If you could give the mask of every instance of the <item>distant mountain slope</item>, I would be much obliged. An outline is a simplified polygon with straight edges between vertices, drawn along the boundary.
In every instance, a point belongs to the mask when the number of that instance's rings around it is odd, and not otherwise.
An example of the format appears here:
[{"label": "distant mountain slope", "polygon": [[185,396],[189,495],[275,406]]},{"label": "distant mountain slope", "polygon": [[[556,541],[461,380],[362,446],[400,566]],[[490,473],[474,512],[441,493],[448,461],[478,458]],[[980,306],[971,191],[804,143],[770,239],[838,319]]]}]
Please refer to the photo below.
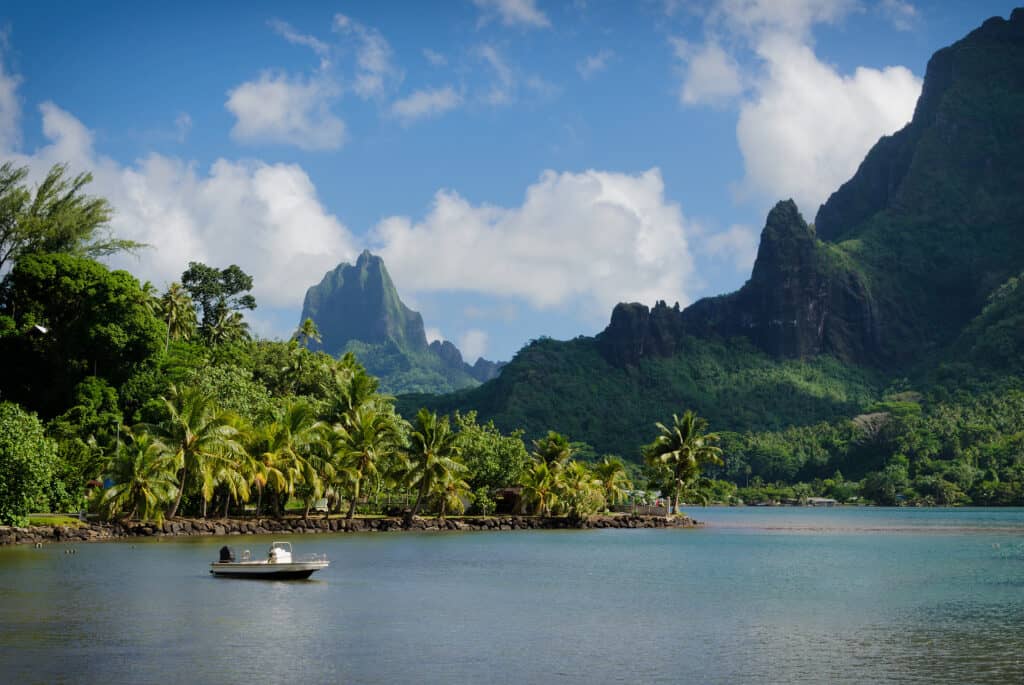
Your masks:
[{"label": "distant mountain slope", "polygon": [[387,392],[447,392],[478,385],[497,376],[502,365],[481,359],[471,366],[465,363],[458,349],[448,341],[427,343],[422,316],[404,305],[381,258],[365,250],[353,265],[344,263],[326,274],[320,283],[307,290],[300,322],[310,317],[320,330],[321,343],[311,342],[312,349],[324,351],[336,356],[348,351],[353,351],[369,371],[381,379],[382,388]]},{"label": "distant mountain slope", "polygon": [[631,451],[650,436],[653,422],[693,407],[721,429],[757,429],[814,422],[842,412],[852,413],[891,379],[909,377],[918,383],[939,382],[944,375],[1019,373],[1024,299],[1015,278],[1024,270],[1024,9],[1015,9],[1008,20],[996,17],[931,58],[913,120],[901,131],[876,143],[854,176],[819,209],[815,226],[807,224],[792,201],[779,202],[767,217],[751,279],[736,293],[701,300],[682,310],[664,305],[619,304],[600,335],[566,342],[539,341],[521,350],[496,381],[447,398],[408,398],[444,409],[475,408],[505,428],[521,426],[534,434],[552,427],[604,450]]}]

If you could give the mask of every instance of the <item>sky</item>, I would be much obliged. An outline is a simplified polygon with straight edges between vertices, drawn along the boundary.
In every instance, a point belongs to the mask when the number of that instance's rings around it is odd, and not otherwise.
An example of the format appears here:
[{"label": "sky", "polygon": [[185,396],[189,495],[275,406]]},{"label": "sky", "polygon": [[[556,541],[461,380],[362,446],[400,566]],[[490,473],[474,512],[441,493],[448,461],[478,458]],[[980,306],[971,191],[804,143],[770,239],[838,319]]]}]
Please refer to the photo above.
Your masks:
[{"label": "sky", "polygon": [[808,222],[829,194],[852,175],[873,142],[910,121],[930,54],[962,37],[990,16],[1008,16],[1013,3],[982,0],[475,0],[289,3],[254,0],[161,3],[4,0],[0,5],[0,158],[28,166],[36,181],[56,162],[94,175],[88,192],[109,198],[115,210],[111,231],[150,246],[108,261],[163,289],[194,260],[220,267],[235,263],[254,277],[258,308],[247,317],[260,336],[287,338],[298,324],[304,292],[329,270],[367,249],[383,257],[405,303],[423,314],[429,338],[452,340],[468,359],[507,360],[529,340],[544,336],[565,339],[601,331],[617,301],[681,303],[737,289],[748,278],[764,217],[777,200],[794,198]]}]

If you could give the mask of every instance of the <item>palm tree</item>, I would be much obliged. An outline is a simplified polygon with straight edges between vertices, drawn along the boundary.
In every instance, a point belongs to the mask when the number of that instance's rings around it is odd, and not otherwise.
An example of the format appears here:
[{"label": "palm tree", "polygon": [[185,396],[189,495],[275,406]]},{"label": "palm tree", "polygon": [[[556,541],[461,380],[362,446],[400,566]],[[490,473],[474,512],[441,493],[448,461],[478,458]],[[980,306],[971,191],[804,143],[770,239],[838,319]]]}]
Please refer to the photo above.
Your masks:
[{"label": "palm tree", "polygon": [[137,516],[143,520],[154,518],[159,524],[163,518],[163,508],[169,500],[175,497],[177,490],[175,479],[175,465],[164,446],[147,433],[134,434],[127,432],[127,440],[123,443],[119,454],[111,463],[104,480],[111,480],[113,485],[102,491],[98,502],[99,508],[109,518],[125,512],[128,518]]},{"label": "palm tree", "polygon": [[595,512],[601,509],[604,504],[600,481],[585,463],[577,461],[570,461],[564,467],[557,486],[560,492],[560,498],[566,508],[566,513],[572,518],[578,518]]},{"label": "palm tree", "polygon": [[720,439],[719,434],[706,432],[708,425],[706,420],[697,416],[694,412],[687,410],[681,417],[674,414],[671,429],[660,423],[655,424],[660,433],[655,440],[644,448],[645,459],[649,465],[664,469],[667,477],[671,478],[672,513],[677,513],[679,498],[682,490],[691,486],[700,476],[702,468],[709,464],[722,465],[721,450],[717,445]]},{"label": "palm tree", "polygon": [[433,488],[439,502],[439,522],[444,523],[447,510],[459,514],[463,512],[465,508],[463,498],[471,492],[469,484],[463,479],[462,475],[468,472],[468,467],[458,462],[454,462],[458,468],[445,470],[434,483]]},{"label": "palm tree", "polygon": [[241,313],[224,308],[220,310],[217,320],[207,333],[210,343],[215,346],[238,341],[249,340],[251,336],[248,324]]},{"label": "palm tree", "polygon": [[273,412],[268,423],[262,426],[254,442],[257,452],[254,456],[258,464],[258,487],[268,486],[276,494],[295,495],[297,486],[306,486],[308,496],[305,516],[308,517],[309,504],[322,495],[324,480],[333,478],[333,469],[327,457],[327,446],[328,425],[317,419],[315,408],[306,401],[293,399]]},{"label": "palm tree", "polygon": [[359,407],[342,423],[337,424],[334,428],[336,439],[336,454],[339,464],[339,472],[350,486],[350,504],[346,518],[353,519],[362,484],[365,478],[378,476],[378,463],[384,455],[396,449],[401,440],[400,421],[393,413],[384,411],[373,403],[367,403]]},{"label": "palm tree", "polygon": [[385,401],[389,398],[376,395],[379,385],[378,379],[367,373],[364,367],[358,362],[353,354],[349,352],[342,356],[335,364],[327,380],[320,388],[322,394],[326,397],[328,406],[326,413],[333,421],[340,422],[351,416],[357,408],[374,399]]},{"label": "palm tree", "polygon": [[534,515],[550,516],[553,507],[558,503],[559,489],[559,476],[558,469],[550,467],[545,461],[538,460],[525,470],[521,479],[523,501],[527,506],[532,508]]},{"label": "palm tree", "polygon": [[619,457],[607,456],[594,467],[594,473],[599,482],[607,505],[614,505],[624,501],[628,495],[628,491],[632,489],[633,485],[629,477],[624,464]]},{"label": "palm tree", "polygon": [[307,317],[300,325],[293,335],[292,340],[296,342],[302,347],[308,347],[311,341],[318,343],[322,342],[321,334],[312,318]]},{"label": "palm tree", "polygon": [[167,334],[165,346],[165,352],[169,347],[170,340],[189,340],[196,331],[197,321],[196,310],[188,293],[180,283],[174,282],[169,287],[160,300],[160,311],[167,325]]},{"label": "palm tree", "polygon": [[437,414],[420,408],[410,438],[410,456],[412,461],[408,484],[418,487],[417,498],[409,517],[416,516],[435,483],[443,483],[466,468],[457,460],[462,451],[457,443],[457,434],[451,431],[448,417],[438,418]]},{"label": "palm tree", "polygon": [[557,468],[563,465],[571,458],[575,451],[568,438],[554,431],[549,431],[547,435],[540,440],[533,440],[533,451],[531,455],[535,461],[542,462],[551,467]]},{"label": "palm tree", "polygon": [[176,498],[167,516],[174,519],[180,506],[181,499],[190,478],[200,477],[205,501],[210,488],[208,482],[213,470],[207,463],[219,460],[225,460],[230,463],[232,459],[244,454],[244,450],[238,439],[239,435],[234,415],[218,408],[213,397],[194,387],[180,389],[172,385],[167,397],[162,398],[168,415],[167,420],[154,426],[144,426],[143,429],[153,433],[169,454],[178,470],[179,482]]}]

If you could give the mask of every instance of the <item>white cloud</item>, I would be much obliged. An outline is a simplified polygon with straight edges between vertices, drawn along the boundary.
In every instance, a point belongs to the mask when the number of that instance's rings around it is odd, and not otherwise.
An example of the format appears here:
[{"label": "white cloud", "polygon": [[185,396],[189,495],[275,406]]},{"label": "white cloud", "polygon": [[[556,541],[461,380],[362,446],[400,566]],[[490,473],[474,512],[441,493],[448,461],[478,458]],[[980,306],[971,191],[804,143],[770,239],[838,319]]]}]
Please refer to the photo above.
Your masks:
[{"label": "white cloud", "polygon": [[402,80],[403,74],[392,62],[392,51],[389,43],[377,29],[367,26],[343,14],[336,14],[334,18],[334,30],[340,34],[354,39],[356,44],[356,57],[357,67],[352,86],[355,93],[362,98],[378,97]]},{"label": "white cloud", "polygon": [[[812,27],[824,23],[837,23],[863,7],[855,0],[716,0],[705,16],[705,42],[698,46],[675,40],[676,56],[683,61],[680,100],[685,104],[723,104],[738,97],[737,141],[744,159],[745,174],[737,189],[741,198],[765,200],[793,197],[804,212],[811,216],[826,197],[854,173],[867,151],[880,137],[898,130],[910,119],[921,88],[921,80],[903,66],[880,68],[859,67],[847,75],[819,59],[812,46]],[[752,58],[740,67],[740,55]]]},{"label": "white cloud", "polygon": [[180,144],[185,142],[192,127],[192,120],[190,115],[186,112],[182,112],[175,118],[175,138]]},{"label": "white cloud", "polygon": [[731,261],[737,272],[748,274],[754,263],[759,243],[759,233],[749,226],[739,225],[733,225],[725,231],[703,236],[698,245],[702,252],[712,256]]},{"label": "white cloud", "polygon": [[472,204],[453,191],[439,191],[427,216],[415,222],[406,217],[390,217],[377,224],[372,236],[395,279],[411,292],[438,291],[466,291],[522,298],[538,308],[569,306],[582,308],[584,314],[600,321],[618,301],[631,300],[652,303],[659,299],[686,301],[694,270],[687,240],[688,226],[678,205],[666,200],[660,170],[655,169],[636,175],[591,171],[577,173],[546,171],[537,182],[527,188],[522,206],[507,208]]},{"label": "white cloud", "polygon": [[549,18],[536,6],[536,0],[473,0],[474,4],[482,10],[481,24],[485,23],[495,17],[499,18],[502,24],[506,26],[518,26],[526,28],[545,28],[551,26]]},{"label": "white cloud", "polygon": [[425,327],[425,335],[428,343],[444,341],[445,339],[439,328],[433,327]]},{"label": "white cloud", "polygon": [[[21,109],[17,90],[21,80],[18,75],[7,73],[3,60],[0,60],[0,149],[12,149],[20,143],[20,128],[19,124]],[[0,59],[6,45],[6,34],[0,31]]]},{"label": "white cloud", "polygon": [[335,150],[342,146],[346,137],[345,123],[331,112],[330,105],[339,93],[338,88],[326,77],[319,75],[310,78],[290,77],[286,73],[262,72],[257,80],[243,83],[229,92],[226,107],[237,119],[231,131],[232,138],[241,142],[291,144],[305,150]]},{"label": "white cloud", "polygon": [[[71,172],[92,171],[94,179],[87,192],[108,198],[116,210],[110,227],[116,236],[148,243],[152,248],[139,251],[137,257],[122,254],[107,261],[161,287],[178,277],[192,259],[220,267],[234,263],[254,277],[254,293],[263,312],[265,308],[296,307],[310,283],[343,260],[351,260],[357,253],[347,228],[324,209],[307,174],[297,165],[218,160],[205,172],[182,160],[153,154],[127,167],[94,151],[92,134],[77,118],[49,102],[40,106],[47,145],[27,155],[5,148],[0,153],[20,165],[28,165],[36,177],[42,174],[54,163],[68,162]],[[291,331],[259,331],[287,336]]]},{"label": "white cloud", "polygon": [[683,80],[680,96],[681,103],[689,105],[698,104],[720,104],[741,94],[743,90],[742,80],[737,62],[713,39],[697,47],[684,40],[676,38],[671,41],[676,57],[682,62]]},{"label": "white cloud", "polygon": [[482,357],[486,351],[488,340],[488,334],[482,330],[476,329],[470,329],[459,338],[458,347],[464,359],[467,363],[472,364],[478,359]]},{"label": "white cloud", "polygon": [[428,62],[432,66],[438,67],[447,65],[448,61],[444,55],[429,48],[424,48],[422,51],[424,57]]},{"label": "white cloud", "polygon": [[311,35],[301,33],[296,30],[286,22],[278,19],[273,19],[268,22],[270,28],[290,43],[308,47],[321,58],[321,70],[329,66],[330,47],[327,43]]},{"label": "white cloud", "polygon": [[392,114],[407,124],[417,119],[430,116],[436,116],[458,107],[463,101],[462,95],[449,85],[441,88],[418,90],[408,96],[393,103],[391,107]]},{"label": "white cloud", "polygon": [[495,78],[490,89],[483,98],[486,103],[492,105],[502,105],[511,103],[515,97],[515,91],[516,81],[514,73],[504,60],[496,48],[491,45],[483,45],[478,48],[478,52],[481,57],[491,68],[494,72]]},{"label": "white cloud", "polygon": [[815,23],[835,23],[860,8],[858,0],[719,0],[713,7],[709,15],[708,22],[713,25],[719,25],[732,32],[744,34],[748,37],[760,37],[766,34],[783,34],[795,37],[805,37]]},{"label": "white cloud", "polygon": [[881,0],[879,8],[882,13],[892,24],[897,30],[904,31],[909,31],[913,29],[919,18],[918,10],[913,4],[904,0]]},{"label": "white cloud", "polygon": [[609,62],[615,55],[614,51],[607,49],[601,49],[597,53],[588,56],[576,63],[577,70],[584,80],[589,80],[599,73],[607,68]]},{"label": "white cloud", "polygon": [[851,76],[840,75],[832,66],[820,62],[810,48],[783,38],[766,40],[758,49],[767,64],[767,76],[759,85],[755,96],[741,105],[736,135],[746,164],[741,190],[765,193],[774,198],[793,197],[806,214],[812,215],[831,192],[851,177],[870,148],[881,136],[896,131],[910,120],[922,85],[921,80],[906,68],[897,66],[878,69],[858,67]]}]

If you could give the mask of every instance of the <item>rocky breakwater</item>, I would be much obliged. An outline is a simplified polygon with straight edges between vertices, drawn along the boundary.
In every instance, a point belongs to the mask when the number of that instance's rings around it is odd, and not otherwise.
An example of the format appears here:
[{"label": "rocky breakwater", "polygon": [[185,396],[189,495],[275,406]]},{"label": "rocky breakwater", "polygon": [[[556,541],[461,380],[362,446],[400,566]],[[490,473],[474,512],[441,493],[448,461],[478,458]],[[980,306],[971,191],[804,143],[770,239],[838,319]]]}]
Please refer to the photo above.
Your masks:
[{"label": "rocky breakwater", "polygon": [[667,517],[620,514],[593,516],[578,520],[560,517],[506,516],[449,518],[443,521],[433,518],[415,518],[410,521],[395,517],[343,519],[339,518],[279,519],[178,519],[157,524],[152,522],[122,522],[86,524],[80,527],[60,526],[0,527],[0,545],[66,542],[70,543],[146,537],[261,535],[315,534],[353,532],[430,531],[487,531],[626,528],[692,528],[702,524],[684,516]]}]

